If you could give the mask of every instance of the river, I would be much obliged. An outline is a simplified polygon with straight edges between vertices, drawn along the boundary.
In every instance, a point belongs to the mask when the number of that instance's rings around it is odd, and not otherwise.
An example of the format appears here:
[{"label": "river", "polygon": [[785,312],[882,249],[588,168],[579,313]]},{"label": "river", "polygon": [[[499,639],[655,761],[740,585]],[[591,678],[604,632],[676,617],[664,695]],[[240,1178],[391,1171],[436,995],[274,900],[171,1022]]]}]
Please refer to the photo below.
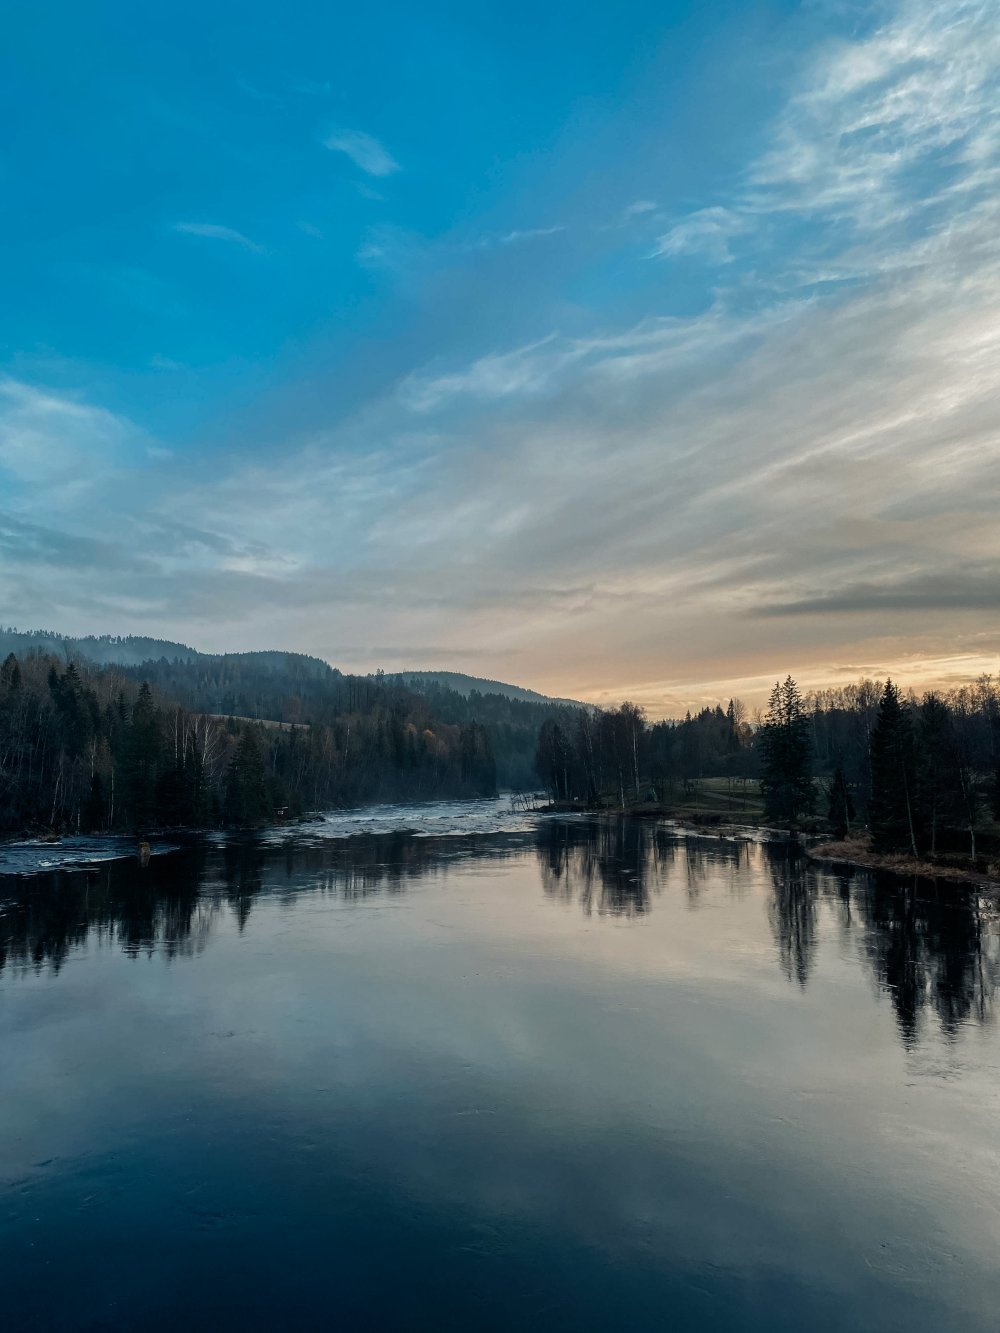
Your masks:
[{"label": "river", "polygon": [[786,846],[692,834],[649,822],[510,815],[501,802],[353,812],[259,837],[217,838],[154,856],[145,870],[114,845],[0,853],[0,1316],[5,1329],[795,1330],[996,1330],[1000,1307],[1000,1038],[995,1020],[1000,944],[995,914],[970,891],[820,869]]}]

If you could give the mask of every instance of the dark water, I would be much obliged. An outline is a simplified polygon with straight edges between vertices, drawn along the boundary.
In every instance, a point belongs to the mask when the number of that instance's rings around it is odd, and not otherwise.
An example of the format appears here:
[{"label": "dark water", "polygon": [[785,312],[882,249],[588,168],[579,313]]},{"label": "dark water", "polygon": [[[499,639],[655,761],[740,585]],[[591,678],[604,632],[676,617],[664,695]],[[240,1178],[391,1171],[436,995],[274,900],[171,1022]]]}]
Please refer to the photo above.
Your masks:
[{"label": "dark water", "polygon": [[1000,1323],[1000,1041],[993,1010],[1000,963],[996,922],[966,892],[821,873],[783,848],[685,837],[647,824],[544,822],[472,837],[391,833],[207,846],[158,858],[0,882],[0,1328],[95,1329],[996,1330]]}]

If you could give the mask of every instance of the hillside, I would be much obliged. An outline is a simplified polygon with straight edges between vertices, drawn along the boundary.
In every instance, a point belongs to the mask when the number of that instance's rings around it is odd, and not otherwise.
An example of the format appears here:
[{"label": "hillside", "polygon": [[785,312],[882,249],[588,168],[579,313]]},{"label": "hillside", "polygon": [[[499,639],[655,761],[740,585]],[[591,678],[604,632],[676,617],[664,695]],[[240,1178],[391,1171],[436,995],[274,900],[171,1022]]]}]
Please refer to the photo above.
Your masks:
[{"label": "hillside", "polygon": [[[0,658],[12,652],[20,657],[36,654],[78,661],[84,660],[99,666],[115,665],[139,667],[148,662],[241,662],[247,665],[255,664],[265,668],[284,669],[294,662],[297,674],[310,674],[319,679],[343,674],[324,660],[306,654],[276,650],[262,650],[238,653],[207,653],[180,642],[139,635],[89,635],[81,637],[67,636],[53,630],[20,630],[14,627],[0,625]],[[468,698],[474,692],[499,695],[510,700],[563,707],[587,707],[577,701],[547,696],[534,690],[505,682],[448,671],[413,670],[384,674],[384,679],[419,693],[426,693],[430,687],[437,686]]]},{"label": "hillside", "polygon": [[[357,726],[349,720],[363,716],[391,730],[402,716],[433,730],[440,726],[455,728],[455,737],[481,727],[496,765],[496,781],[501,788],[527,789],[538,782],[534,763],[537,737],[544,722],[585,706],[550,698],[525,688],[453,672],[418,671],[370,676],[347,675],[317,657],[273,650],[210,655],[178,642],[140,636],[91,635],[75,639],[49,630],[21,630],[0,626],[0,661],[12,652],[22,661],[45,657],[99,668],[117,668],[137,686],[147,681],[161,698],[202,717],[239,719],[320,728]],[[391,785],[385,780],[379,789],[385,794]]]},{"label": "hillside", "polygon": [[238,653],[213,654],[200,651],[182,643],[145,636],[90,635],[81,637],[66,636],[52,630],[22,630],[0,624],[0,658],[12,653],[19,657],[38,655],[56,657],[65,661],[88,662],[98,666],[140,667],[147,663],[240,662],[273,671],[286,669],[293,662],[298,674],[321,678],[342,675],[339,671],[321,659],[304,654],[277,650],[262,650]]},{"label": "hillside", "polygon": [[56,657],[66,661],[87,661],[97,665],[136,665],[156,659],[191,661],[202,655],[185,644],[142,636],[89,635],[81,638],[66,636],[52,630],[21,630],[0,624],[0,657],[6,657],[10,652],[22,658],[32,654]]},{"label": "hillside", "polygon": [[409,670],[395,673],[390,677],[410,689],[423,693],[427,692],[428,687],[436,685],[467,697],[473,693],[501,695],[505,698],[522,702],[561,707],[585,708],[590,706],[574,700],[549,696],[527,688],[487,678],[481,678],[452,671]]},{"label": "hillside", "polygon": [[127,832],[153,828],[262,824],[277,816],[371,803],[489,796],[497,789],[497,772],[486,728],[474,721],[450,721],[434,716],[427,699],[398,685],[342,676],[323,664],[319,674],[313,660],[273,654],[167,661],[164,657],[135,666],[100,666],[82,656],[74,661],[34,651],[20,659],[11,651],[0,663],[0,831]]}]

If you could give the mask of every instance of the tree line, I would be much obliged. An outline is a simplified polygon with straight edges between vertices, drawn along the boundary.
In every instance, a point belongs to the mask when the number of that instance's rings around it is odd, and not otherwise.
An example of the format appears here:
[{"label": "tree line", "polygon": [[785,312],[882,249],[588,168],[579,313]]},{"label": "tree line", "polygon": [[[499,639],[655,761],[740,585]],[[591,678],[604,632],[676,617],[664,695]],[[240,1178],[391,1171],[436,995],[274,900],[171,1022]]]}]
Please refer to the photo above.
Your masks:
[{"label": "tree line", "polygon": [[414,695],[426,700],[425,713],[437,723],[461,728],[479,724],[487,732],[497,772],[498,787],[523,791],[535,785],[534,758],[536,735],[543,720],[568,713],[564,704],[539,698],[530,700],[503,693],[510,688],[488,680],[466,694],[428,673],[359,676],[344,673],[317,657],[279,650],[207,655],[180,643],[141,636],[91,635],[75,639],[50,630],[22,630],[0,624],[0,662],[12,651],[20,661],[39,656],[55,658],[61,668],[73,661],[81,671],[85,666],[120,667],[137,683],[148,682],[156,694],[195,713],[301,725],[334,725],[347,714],[367,713],[387,701],[402,700],[412,712]]},{"label": "tree line", "polygon": [[380,708],[423,712],[438,724],[458,728],[479,727],[486,732],[496,768],[496,784],[502,789],[525,790],[536,782],[533,764],[536,735],[543,720],[573,711],[554,705],[512,699],[498,693],[472,691],[468,697],[433,680],[408,683],[379,671],[367,677],[345,674],[318,659],[299,654],[254,652],[184,660],[164,658],[125,668],[134,680],[147,680],[164,694],[192,711],[301,724],[336,726],[345,716]]},{"label": "tree line", "polygon": [[[294,680],[269,663],[253,679],[269,681],[270,696],[257,691],[256,699],[274,707],[280,718],[266,720],[191,706],[190,700],[219,702],[219,681],[206,681],[180,701],[163,690],[161,681],[186,670],[197,687],[199,663],[163,663],[160,671],[69,662],[38,654],[20,660],[11,652],[0,666],[0,830],[127,831],[166,827],[261,823],[285,813],[371,802],[489,795],[496,790],[496,770],[488,733],[477,722],[455,725],[435,720],[424,699],[398,687],[336,675],[343,687],[333,700],[324,700],[320,721],[282,721],[277,696],[293,719],[304,711]],[[245,703],[248,696],[235,693],[225,702]]]},{"label": "tree line", "polygon": [[738,698],[677,721],[649,723],[637,704],[545,720],[538,733],[535,769],[555,800],[624,806],[647,800],[667,802],[679,787],[707,777],[757,778],[765,819],[791,828],[821,816],[838,837],[866,827],[878,852],[907,852],[917,857],[962,849],[975,859],[981,847],[983,825],[1000,818],[1000,686],[988,675],[948,692],[902,693],[894,682],[863,680],[853,685],[803,696],[791,676],[775,684],[765,711],[752,716]]}]

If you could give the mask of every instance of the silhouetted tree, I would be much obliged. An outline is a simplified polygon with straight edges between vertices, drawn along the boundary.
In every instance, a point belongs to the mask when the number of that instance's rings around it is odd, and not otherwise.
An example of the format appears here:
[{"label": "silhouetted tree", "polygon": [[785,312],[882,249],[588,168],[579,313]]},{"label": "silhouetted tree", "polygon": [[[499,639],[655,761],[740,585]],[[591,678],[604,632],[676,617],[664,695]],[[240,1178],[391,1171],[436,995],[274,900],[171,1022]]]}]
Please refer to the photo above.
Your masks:
[{"label": "silhouetted tree", "polygon": [[227,822],[242,825],[250,825],[262,822],[271,814],[265,767],[258,742],[253,730],[248,727],[242,733],[228,771],[224,811]]},{"label": "silhouetted tree", "polygon": [[758,738],[762,765],[761,788],[764,799],[765,816],[793,828],[804,817],[812,813],[815,805],[815,792],[811,775],[812,744],[810,722],[794,680],[789,675],[783,683],[776,683],[769,700],[768,710]]},{"label": "silhouetted tree", "polygon": [[159,711],[155,705],[149,685],[145,681],[139,690],[124,737],[121,771],[121,803],[125,813],[125,822],[132,827],[141,828],[150,824],[155,812],[155,801],[162,751],[162,740]]},{"label": "silhouetted tree", "polygon": [[897,689],[891,680],[886,680],[871,743],[872,796],[869,822],[874,846],[880,853],[908,849],[916,858],[918,851],[915,804],[915,757],[912,726],[908,710],[903,706]]}]

